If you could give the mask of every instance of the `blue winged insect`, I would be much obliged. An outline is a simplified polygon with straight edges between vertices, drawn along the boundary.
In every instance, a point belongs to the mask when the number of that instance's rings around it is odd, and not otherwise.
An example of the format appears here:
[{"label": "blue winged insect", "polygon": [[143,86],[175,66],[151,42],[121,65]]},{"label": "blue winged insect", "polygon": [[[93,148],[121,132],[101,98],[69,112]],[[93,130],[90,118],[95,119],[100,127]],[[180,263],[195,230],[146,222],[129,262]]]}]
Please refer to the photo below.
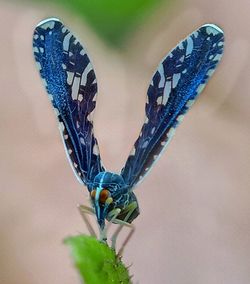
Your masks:
[{"label": "blue winged insect", "polygon": [[[147,100],[145,110],[145,120],[140,133],[124,166],[119,174],[106,171],[101,161],[98,144],[93,131],[93,113],[96,105],[97,85],[95,73],[85,49],[81,44],[62,22],[55,18],[50,18],[39,23],[34,31],[33,44],[34,56],[43,81],[59,122],[59,126],[67,155],[77,179],[86,186],[89,192],[92,207],[88,209],[85,205],[79,208],[84,212],[93,212],[96,216],[100,231],[100,238],[105,241],[107,227],[105,220],[117,224],[130,226],[131,222],[139,215],[139,207],[133,189],[144,177],[171,140],[176,128],[205,86],[219,62],[223,53],[224,38],[223,31],[217,26],[213,24],[206,24],[197,29],[177,45],[160,63],[152,79],[147,92]],[[115,240],[120,229],[118,229],[113,238],[112,246],[115,246]]]}]

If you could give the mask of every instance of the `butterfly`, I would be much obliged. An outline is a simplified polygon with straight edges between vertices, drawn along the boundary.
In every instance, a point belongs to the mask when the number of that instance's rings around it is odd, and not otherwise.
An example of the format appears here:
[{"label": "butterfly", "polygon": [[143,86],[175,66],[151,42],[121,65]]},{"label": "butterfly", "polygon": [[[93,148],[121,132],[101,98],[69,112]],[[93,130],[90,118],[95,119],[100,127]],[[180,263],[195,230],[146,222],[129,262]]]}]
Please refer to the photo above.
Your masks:
[{"label": "butterfly", "polygon": [[36,26],[33,37],[33,50],[36,63],[59,122],[59,127],[69,161],[78,180],[87,187],[90,195],[91,204],[101,231],[105,229],[106,221],[130,224],[139,214],[139,206],[134,190],[135,186],[140,183],[150,170],[170,141],[174,134],[176,128],[199,95],[214,72],[222,57],[224,42],[224,35],[222,30],[214,24],[206,24],[197,29],[183,40],[164,57],[154,74],[147,92],[147,100],[145,108],[145,121],[124,166],[119,174],[107,171],[102,164],[97,140],[94,135],[93,126],[93,114],[95,109],[98,90],[95,72],[84,47],[63,23],[59,19],[50,18],[41,22]]}]

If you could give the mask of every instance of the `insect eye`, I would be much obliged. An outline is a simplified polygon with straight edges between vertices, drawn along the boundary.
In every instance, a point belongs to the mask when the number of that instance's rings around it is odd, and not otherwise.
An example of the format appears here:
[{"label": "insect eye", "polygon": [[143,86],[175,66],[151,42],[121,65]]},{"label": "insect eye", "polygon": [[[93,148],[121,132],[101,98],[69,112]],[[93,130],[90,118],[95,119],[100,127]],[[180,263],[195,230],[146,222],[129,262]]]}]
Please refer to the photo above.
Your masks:
[{"label": "insect eye", "polygon": [[96,191],[97,190],[92,190],[90,194],[91,198],[94,199],[95,199]]},{"label": "insect eye", "polygon": [[103,189],[100,193],[99,201],[102,203],[105,203],[110,194],[109,190],[105,189]]}]

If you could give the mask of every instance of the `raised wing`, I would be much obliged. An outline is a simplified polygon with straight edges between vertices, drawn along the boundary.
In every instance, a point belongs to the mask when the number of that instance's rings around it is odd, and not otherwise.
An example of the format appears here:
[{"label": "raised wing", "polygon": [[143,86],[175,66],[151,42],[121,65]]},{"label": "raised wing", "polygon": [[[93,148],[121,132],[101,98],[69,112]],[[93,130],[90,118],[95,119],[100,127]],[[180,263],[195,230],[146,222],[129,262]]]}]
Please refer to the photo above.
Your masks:
[{"label": "raised wing", "polygon": [[94,136],[93,129],[92,115],[94,111],[96,103],[97,87],[96,77],[92,66],[84,48],[66,27],[57,19],[51,18],[39,23],[34,32],[33,43],[34,56],[43,81],[59,121],[59,127],[64,143],[66,152],[72,167],[79,181],[87,185],[92,182],[96,174],[104,170],[101,164],[97,141]]},{"label": "raised wing", "polygon": [[154,75],[148,90],[146,107],[145,111],[146,115],[144,124],[125,165],[121,172],[127,185],[131,188],[142,179],[149,170],[159,156],[162,151],[167,145],[172,137],[178,124],[182,121],[184,115],[192,105],[197,97],[201,92],[214,71],[222,56],[224,40],[223,31],[218,27],[212,24],[208,24],[201,27],[182,41],[163,59]]}]

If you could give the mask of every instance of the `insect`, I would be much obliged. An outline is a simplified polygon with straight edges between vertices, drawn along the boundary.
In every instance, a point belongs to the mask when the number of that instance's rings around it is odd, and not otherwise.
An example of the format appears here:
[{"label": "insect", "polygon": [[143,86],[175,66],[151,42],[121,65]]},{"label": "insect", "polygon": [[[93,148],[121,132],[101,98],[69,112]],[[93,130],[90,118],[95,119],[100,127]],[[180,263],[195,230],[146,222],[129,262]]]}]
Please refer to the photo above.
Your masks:
[{"label": "insect", "polygon": [[33,39],[33,47],[35,59],[43,81],[59,122],[59,126],[67,155],[77,179],[86,186],[89,192],[93,211],[96,216],[101,234],[101,239],[105,239],[106,221],[121,224],[130,224],[139,214],[138,202],[133,190],[138,183],[142,180],[152,167],[173,136],[176,128],[205,86],[222,57],[224,41],[223,31],[217,26],[212,24],[203,25],[178,44],[160,63],[152,79],[147,92],[147,100],[145,110],[145,120],[140,133],[124,166],[119,174],[106,171],[101,161],[98,144],[93,131],[93,113],[96,105],[97,89],[97,83],[94,70],[84,47],[61,21],[55,18],[50,18],[39,23],[35,29]]}]

